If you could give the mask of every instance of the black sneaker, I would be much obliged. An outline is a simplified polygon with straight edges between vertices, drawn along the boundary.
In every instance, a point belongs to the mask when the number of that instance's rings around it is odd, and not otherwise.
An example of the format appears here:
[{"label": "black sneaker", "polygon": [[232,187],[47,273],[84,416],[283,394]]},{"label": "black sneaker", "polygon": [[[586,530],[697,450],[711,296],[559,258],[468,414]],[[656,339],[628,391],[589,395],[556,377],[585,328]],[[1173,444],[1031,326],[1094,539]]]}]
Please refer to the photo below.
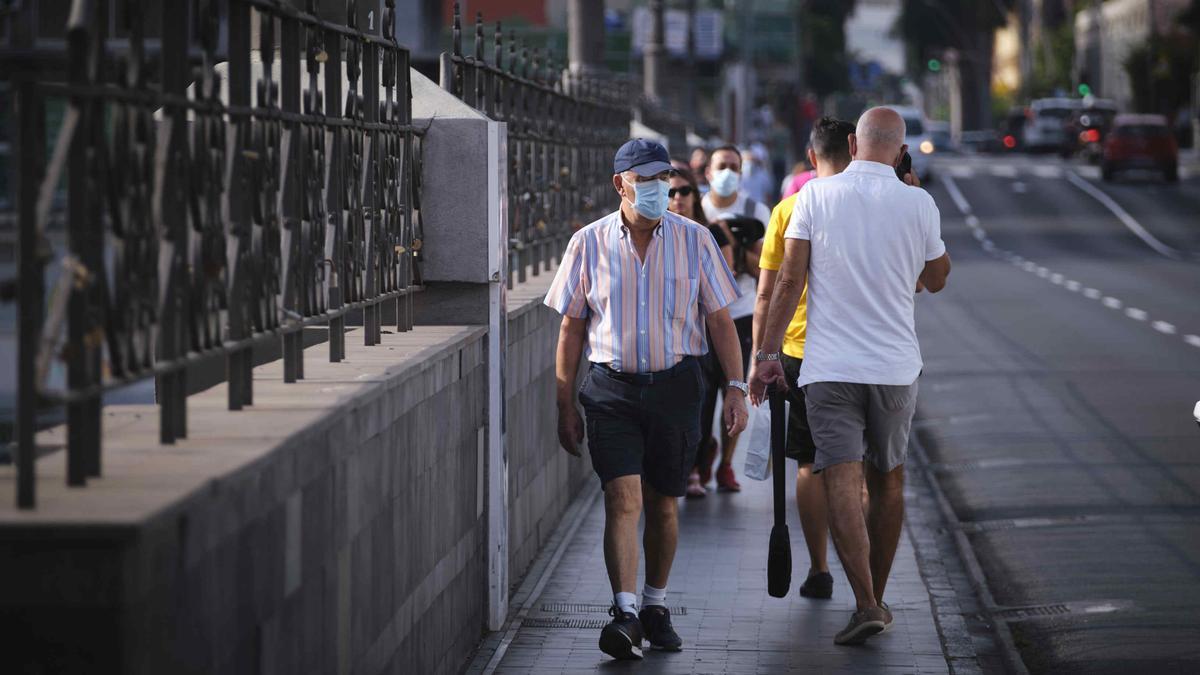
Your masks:
[{"label": "black sneaker", "polygon": [[651,605],[642,609],[639,616],[645,635],[652,648],[667,651],[680,651],[683,642],[672,626],[669,611],[665,606],[657,605]]},{"label": "black sneaker", "polygon": [[801,586],[799,591],[801,596],[810,598],[823,599],[828,599],[832,597],[833,583],[833,578],[829,572],[812,572]]},{"label": "black sneaker", "polygon": [[630,612],[621,611],[615,605],[609,608],[609,615],[615,618],[602,629],[599,641],[599,648],[606,654],[618,660],[642,660],[642,638],[643,632],[642,625],[637,616]]}]

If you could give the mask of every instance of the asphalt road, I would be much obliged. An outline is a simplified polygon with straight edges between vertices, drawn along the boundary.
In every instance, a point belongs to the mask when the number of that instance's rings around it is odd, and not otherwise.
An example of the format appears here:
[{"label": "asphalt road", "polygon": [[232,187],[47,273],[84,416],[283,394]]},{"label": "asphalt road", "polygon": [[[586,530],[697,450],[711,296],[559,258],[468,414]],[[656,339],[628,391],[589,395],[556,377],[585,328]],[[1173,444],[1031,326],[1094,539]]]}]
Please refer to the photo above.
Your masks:
[{"label": "asphalt road", "polygon": [[1190,414],[1200,395],[1200,176],[1194,170],[1175,186],[1148,179],[1102,184],[1095,169],[1067,164],[1054,157],[943,157],[930,190],[941,209],[944,236],[955,265],[945,292],[918,301],[918,324],[925,364],[916,434],[979,562],[995,604],[990,618],[1007,623],[1025,666],[1033,673],[1200,673],[1200,430]]}]

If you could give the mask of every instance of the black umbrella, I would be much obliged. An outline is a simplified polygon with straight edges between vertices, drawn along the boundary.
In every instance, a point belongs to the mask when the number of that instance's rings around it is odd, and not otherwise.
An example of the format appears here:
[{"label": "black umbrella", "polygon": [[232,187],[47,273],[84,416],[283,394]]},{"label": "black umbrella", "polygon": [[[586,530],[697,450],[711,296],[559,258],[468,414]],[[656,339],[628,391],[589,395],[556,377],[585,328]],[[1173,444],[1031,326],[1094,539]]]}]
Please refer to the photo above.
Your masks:
[{"label": "black umbrella", "polygon": [[785,448],[786,434],[785,392],[773,389],[769,394],[769,401],[771,417],[771,445],[774,494],[774,524],[770,536],[767,574],[768,578],[768,592],[772,597],[782,598],[787,596],[790,585],[792,570],[790,540],[786,519]]}]

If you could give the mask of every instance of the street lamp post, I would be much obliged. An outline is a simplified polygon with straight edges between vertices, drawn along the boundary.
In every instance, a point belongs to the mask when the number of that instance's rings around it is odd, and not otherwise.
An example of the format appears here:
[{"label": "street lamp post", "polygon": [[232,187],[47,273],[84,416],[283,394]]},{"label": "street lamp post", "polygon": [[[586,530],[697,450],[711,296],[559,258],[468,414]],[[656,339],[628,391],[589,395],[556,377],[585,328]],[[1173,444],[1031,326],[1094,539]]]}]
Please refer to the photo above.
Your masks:
[{"label": "street lamp post", "polygon": [[644,49],[643,68],[643,91],[645,98],[651,101],[658,101],[660,94],[660,86],[662,71],[662,63],[665,55],[664,34],[664,0],[650,0],[649,7],[651,22],[649,39]]}]

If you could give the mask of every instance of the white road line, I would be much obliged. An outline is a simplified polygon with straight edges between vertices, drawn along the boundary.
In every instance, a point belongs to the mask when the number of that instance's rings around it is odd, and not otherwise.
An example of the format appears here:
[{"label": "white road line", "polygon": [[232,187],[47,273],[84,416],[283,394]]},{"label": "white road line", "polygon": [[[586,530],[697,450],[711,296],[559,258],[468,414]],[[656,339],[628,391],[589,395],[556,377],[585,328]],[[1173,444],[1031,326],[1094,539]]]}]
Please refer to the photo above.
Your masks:
[{"label": "white road line", "polygon": [[[1083,288],[1081,283],[1075,280],[1068,280],[1062,275],[1012,252],[997,248],[987,236],[972,208],[952,177],[962,172],[952,172],[942,178],[947,190],[959,211],[965,216],[965,223],[972,231],[973,236],[985,251],[1011,262],[1016,266],[1050,280],[1053,284],[1060,285],[1073,292],[1080,292],[1089,299],[1100,299],[1104,306],[1117,311],[1123,307],[1122,301],[1112,296],[1105,296],[1097,289],[1089,287]],[[1133,232],[1153,249],[1168,258],[1179,259],[1179,253],[1156,239],[1151,235],[1119,205],[1106,194],[1071,171],[1062,172],[1056,167],[1035,167],[1033,173],[1040,177],[1049,178],[1065,175],[1068,180],[1108,208]],[[1156,331],[1169,335],[1177,334],[1176,325],[1158,319],[1151,324]],[[1147,321],[1148,313],[1140,308],[1128,307],[1124,312],[1127,317],[1137,321]],[[1002,165],[990,167],[994,176],[1006,175],[1010,169],[1015,177],[1015,168]],[[1193,334],[1183,336],[1184,342],[1200,349],[1200,336]],[[1014,192],[1021,193],[1025,191],[1026,185],[1019,181],[1013,184]]]},{"label": "white road line", "polygon": [[1061,178],[1063,174],[1063,170],[1061,167],[1052,165],[1036,165],[1032,167],[1032,171],[1035,176],[1046,179],[1056,179]]},{"label": "white road line", "polygon": [[989,171],[994,177],[1009,178],[1015,178],[1018,173],[1015,166],[1003,164],[997,165],[989,165]]},{"label": "white road line", "polygon": [[[947,176],[943,182],[954,203],[963,215],[970,215],[972,210],[970,205],[965,198],[952,176]],[[976,225],[978,224],[978,220],[976,220]]]},{"label": "white road line", "polygon": [[1160,241],[1151,234],[1121,206],[1107,194],[1073,172],[1066,172],[1066,179],[1084,192],[1091,196],[1107,208],[1132,232],[1151,248],[1161,255],[1170,259],[1177,260],[1181,258],[1178,251]]}]

